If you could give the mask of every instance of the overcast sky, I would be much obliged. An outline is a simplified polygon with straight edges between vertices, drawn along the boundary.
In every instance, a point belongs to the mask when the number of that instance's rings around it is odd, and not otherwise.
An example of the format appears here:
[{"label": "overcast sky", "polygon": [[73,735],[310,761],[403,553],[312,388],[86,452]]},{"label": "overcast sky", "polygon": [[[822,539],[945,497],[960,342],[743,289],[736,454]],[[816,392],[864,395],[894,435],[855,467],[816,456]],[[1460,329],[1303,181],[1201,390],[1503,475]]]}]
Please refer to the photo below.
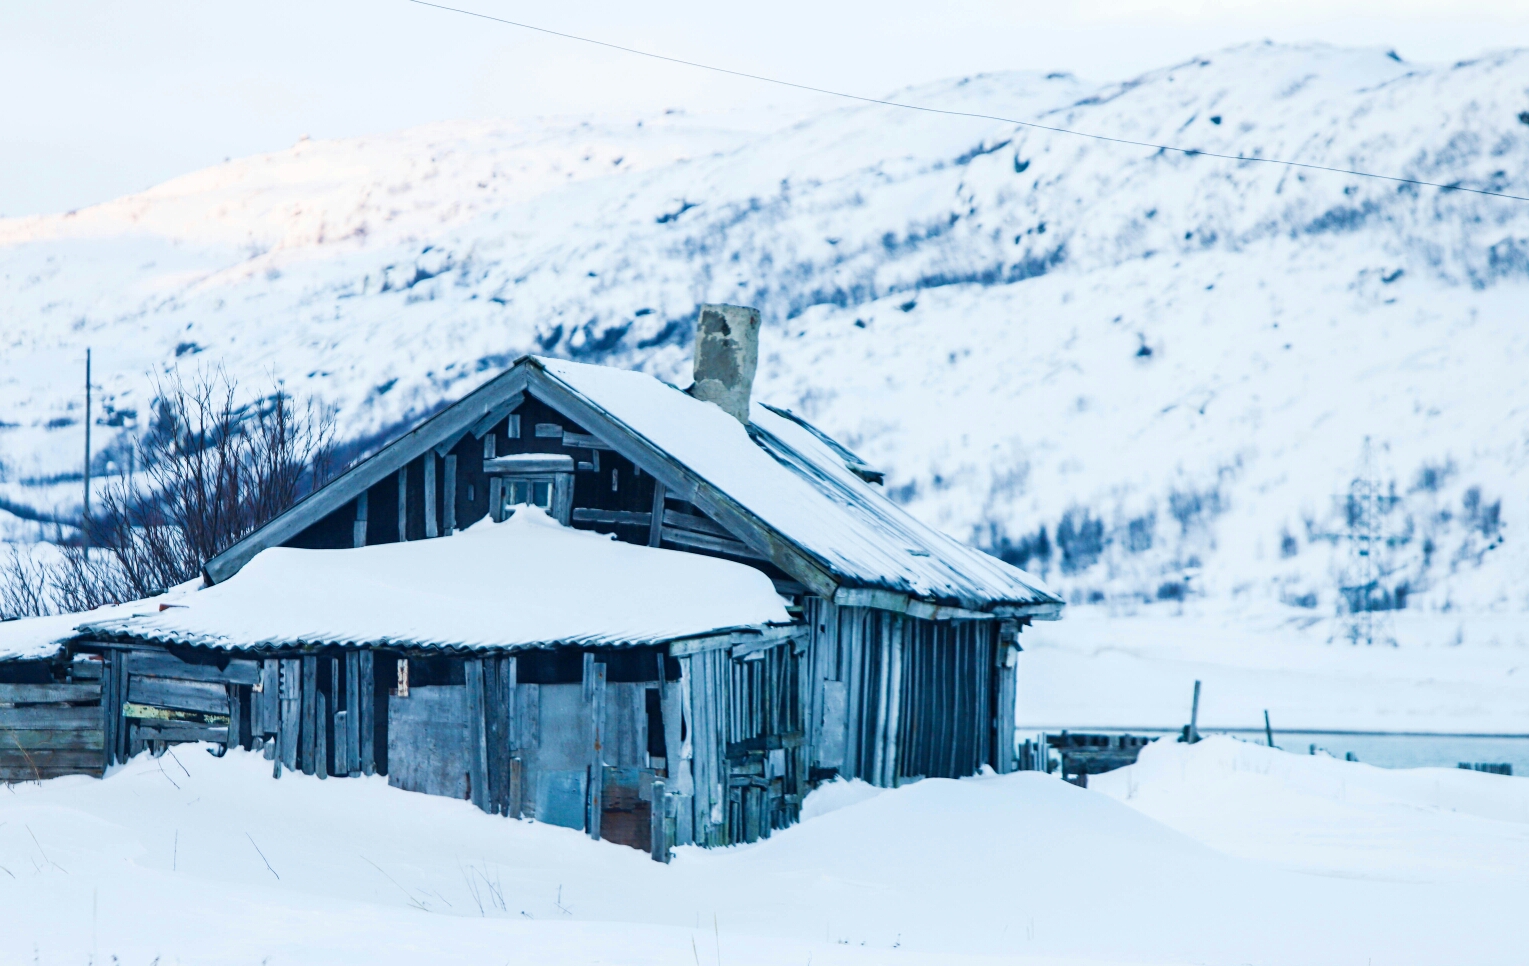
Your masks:
[{"label": "overcast sky", "polygon": [[[67,3],[7,3],[0,15],[0,215],[69,210],[125,194],[229,157],[282,148],[305,134],[317,138],[365,134],[445,119],[679,107],[698,112],[732,106],[801,105],[801,97],[767,85],[708,74],[395,0],[265,0],[259,4],[176,0],[71,0]],[[1067,70],[1096,81],[1114,80],[1233,44],[1266,39],[1394,48],[1407,60],[1448,62],[1502,47],[1529,47],[1529,0],[1008,0],[855,1],[787,0],[726,6],[713,0],[585,1],[553,5],[499,0],[444,0],[458,6],[675,56],[871,95],[942,77],[1005,69]]]}]

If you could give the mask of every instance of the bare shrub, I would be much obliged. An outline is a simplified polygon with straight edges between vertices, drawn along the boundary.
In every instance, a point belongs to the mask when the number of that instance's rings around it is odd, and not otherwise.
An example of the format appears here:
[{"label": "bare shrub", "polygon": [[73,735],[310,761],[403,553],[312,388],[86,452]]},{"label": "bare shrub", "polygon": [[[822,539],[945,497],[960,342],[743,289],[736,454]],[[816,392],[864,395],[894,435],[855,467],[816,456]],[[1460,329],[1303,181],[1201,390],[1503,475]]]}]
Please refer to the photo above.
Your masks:
[{"label": "bare shrub", "polygon": [[241,403],[236,383],[220,368],[186,379],[178,371],[158,383],[151,426],[135,447],[135,461],[143,470],[136,479],[116,478],[102,490],[99,512],[84,524],[87,546],[68,546],[54,581],[58,607],[73,611],[149,596],[199,575],[205,562],[270,521],[327,480],[335,469],[333,413],[310,402],[299,406],[278,384],[260,398]]},{"label": "bare shrub", "polygon": [[18,546],[12,544],[4,561],[0,563],[0,619],[42,616],[51,612],[50,604],[52,595],[47,568],[28,553],[23,553]]}]

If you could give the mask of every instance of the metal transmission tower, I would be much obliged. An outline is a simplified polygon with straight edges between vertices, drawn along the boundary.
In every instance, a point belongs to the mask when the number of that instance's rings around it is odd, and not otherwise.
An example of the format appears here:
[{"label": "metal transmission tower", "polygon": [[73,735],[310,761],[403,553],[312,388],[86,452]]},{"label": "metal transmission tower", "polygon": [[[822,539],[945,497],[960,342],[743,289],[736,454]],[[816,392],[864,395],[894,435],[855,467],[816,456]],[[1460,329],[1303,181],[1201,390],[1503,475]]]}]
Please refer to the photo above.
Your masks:
[{"label": "metal transmission tower", "polygon": [[1381,581],[1389,571],[1386,560],[1388,543],[1383,520],[1397,499],[1386,492],[1376,470],[1370,439],[1365,437],[1359,470],[1350,483],[1347,493],[1337,498],[1347,524],[1342,535],[1348,546],[1347,560],[1340,581],[1338,611],[1333,639],[1343,639],[1352,644],[1396,644],[1391,622],[1392,595]]}]

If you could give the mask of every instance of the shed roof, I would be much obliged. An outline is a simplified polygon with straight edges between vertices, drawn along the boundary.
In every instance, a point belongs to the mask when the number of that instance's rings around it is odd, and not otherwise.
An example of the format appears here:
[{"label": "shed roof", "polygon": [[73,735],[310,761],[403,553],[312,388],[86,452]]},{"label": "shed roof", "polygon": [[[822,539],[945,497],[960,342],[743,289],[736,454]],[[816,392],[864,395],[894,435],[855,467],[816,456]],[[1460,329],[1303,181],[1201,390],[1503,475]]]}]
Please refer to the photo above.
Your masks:
[{"label": "shed roof", "polygon": [[76,629],[80,624],[156,613],[164,606],[172,606],[194,591],[202,582],[198,579],[178,585],[155,597],[102,607],[94,610],[12,620],[0,622],[0,661],[49,659],[58,654],[66,642],[78,636]]},{"label": "shed roof", "polygon": [[226,582],[202,590],[157,613],[90,623],[80,631],[114,637],[237,650],[320,644],[479,649],[516,649],[556,645],[615,646],[657,644],[790,620],[768,577],[752,567],[713,558],[616,542],[611,536],[565,528],[535,507],[523,507],[502,524],[486,520],[452,537],[341,550],[266,549]]}]

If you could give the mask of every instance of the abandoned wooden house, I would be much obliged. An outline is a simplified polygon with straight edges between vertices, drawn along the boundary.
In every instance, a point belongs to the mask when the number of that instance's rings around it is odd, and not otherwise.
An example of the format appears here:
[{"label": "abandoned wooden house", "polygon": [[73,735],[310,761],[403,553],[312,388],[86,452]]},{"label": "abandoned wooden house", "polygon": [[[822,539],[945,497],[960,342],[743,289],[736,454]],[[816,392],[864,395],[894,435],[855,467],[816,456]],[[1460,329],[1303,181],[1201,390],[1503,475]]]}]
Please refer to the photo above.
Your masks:
[{"label": "abandoned wooden house", "polygon": [[[1020,627],[1060,616],[1062,601],[1035,578],[919,522],[879,492],[880,473],[796,414],[751,399],[759,314],[733,306],[701,307],[693,387],[683,391],[643,373],[530,356],[417,426],[204,566],[207,589],[159,613],[83,626],[58,657],[53,680],[96,672],[102,761],[119,760],[144,743],[203,739],[249,746],[270,738],[274,765],[334,776],[384,771],[393,785],[470,798],[485,810],[565,824],[642,846],[659,839],[714,845],[753,840],[793,821],[812,784],[837,774],[881,785],[1015,768],[1015,668]],[[561,618],[555,633],[532,626],[546,608],[523,608],[513,582],[539,572],[539,551],[499,564],[458,549],[483,538],[469,526],[567,540],[575,530],[601,533],[600,548],[699,561],[722,569],[668,591],[612,572],[561,572],[544,591]],[[254,577],[312,599],[328,617],[306,628],[276,595],[238,621],[198,625],[202,604]],[[348,597],[374,559],[404,568]],[[612,612],[640,631],[606,637],[599,618]],[[742,574],[756,582],[723,594],[701,588]],[[559,526],[510,526],[523,516]]]}]

